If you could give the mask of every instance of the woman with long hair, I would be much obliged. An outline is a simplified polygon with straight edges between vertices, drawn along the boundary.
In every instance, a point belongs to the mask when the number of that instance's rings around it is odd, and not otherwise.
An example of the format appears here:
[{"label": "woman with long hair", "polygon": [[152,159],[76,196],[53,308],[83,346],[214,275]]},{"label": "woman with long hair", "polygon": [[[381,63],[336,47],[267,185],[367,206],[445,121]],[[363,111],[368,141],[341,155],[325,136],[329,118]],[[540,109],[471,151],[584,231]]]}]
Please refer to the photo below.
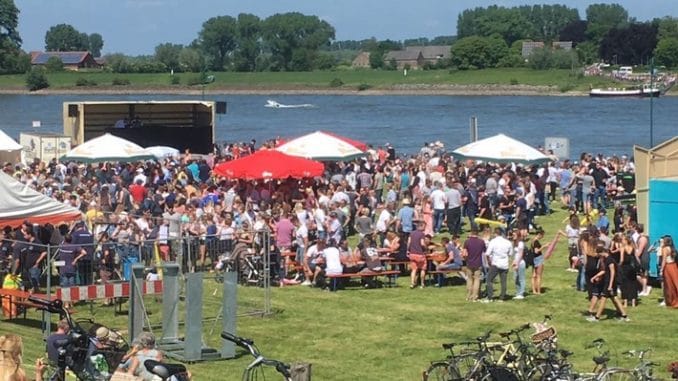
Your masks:
[{"label": "woman with long hair", "polygon": [[[29,379],[22,367],[23,345],[21,336],[10,334],[0,336],[0,381],[28,381]],[[36,366],[35,381],[43,381],[43,373],[46,368],[41,359],[36,359]]]},{"label": "woman with long hair", "polygon": [[[544,259],[542,243],[540,241],[544,236],[544,232],[540,227],[536,231],[536,235],[531,243],[531,250],[533,257],[533,268],[532,275],[531,279],[532,293],[536,295],[541,295],[541,288],[542,278],[544,266]],[[555,187],[554,190],[555,193]]]},{"label": "woman with long hair", "polygon": [[664,294],[664,300],[661,304],[674,308],[678,308],[678,266],[676,263],[676,251],[672,237],[667,235],[662,238],[660,251],[662,258],[661,272],[663,279],[663,283],[662,287]]},{"label": "woman with long hair", "polygon": [[628,235],[623,235],[622,242],[620,249],[620,257],[619,261],[620,273],[619,280],[622,297],[622,303],[625,308],[630,304],[631,306],[635,307],[638,296],[637,265],[637,260],[635,256],[635,246],[632,240]]}]

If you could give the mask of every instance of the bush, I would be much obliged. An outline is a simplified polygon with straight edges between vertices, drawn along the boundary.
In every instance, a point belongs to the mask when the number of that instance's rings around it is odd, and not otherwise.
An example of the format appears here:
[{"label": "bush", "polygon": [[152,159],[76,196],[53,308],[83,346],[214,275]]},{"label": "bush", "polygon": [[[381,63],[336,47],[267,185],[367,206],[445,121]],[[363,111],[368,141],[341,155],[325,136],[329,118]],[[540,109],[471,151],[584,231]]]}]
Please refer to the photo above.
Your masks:
[{"label": "bush", "polygon": [[172,75],[170,78],[170,84],[173,85],[179,85],[181,82],[181,78],[177,75]]},{"label": "bush", "polygon": [[78,78],[76,81],[75,85],[78,86],[97,86],[97,84],[95,81],[87,79],[88,78]]},{"label": "bush", "polygon": [[192,86],[197,85],[201,85],[205,84],[206,76],[203,74],[199,74],[189,77],[187,80],[187,85]]},{"label": "bush", "polygon": [[562,93],[564,93],[573,90],[575,87],[575,85],[571,83],[567,83],[567,84],[562,85],[559,87],[559,91]]},{"label": "bush", "polygon": [[45,68],[46,68],[48,72],[59,72],[64,70],[64,65],[60,57],[56,56],[53,56],[49,58],[45,64]]},{"label": "bush", "polygon": [[126,86],[131,84],[130,80],[126,78],[117,78],[117,77],[112,80],[112,85],[115,86]]},{"label": "bush", "polygon": [[331,86],[329,87],[340,87],[344,85],[344,82],[339,78],[334,78],[334,79],[330,81],[329,85]]},{"label": "bush", "polygon": [[45,74],[44,69],[36,67],[36,68],[31,69],[26,78],[26,84],[29,91],[36,91],[41,89],[48,88],[50,85]]},{"label": "bush", "polygon": [[519,81],[515,78],[511,78],[510,80],[510,84],[513,85],[518,85],[519,83]]},{"label": "bush", "polygon": [[362,83],[357,87],[358,91],[364,91],[370,89],[372,86],[368,84],[364,83]]}]

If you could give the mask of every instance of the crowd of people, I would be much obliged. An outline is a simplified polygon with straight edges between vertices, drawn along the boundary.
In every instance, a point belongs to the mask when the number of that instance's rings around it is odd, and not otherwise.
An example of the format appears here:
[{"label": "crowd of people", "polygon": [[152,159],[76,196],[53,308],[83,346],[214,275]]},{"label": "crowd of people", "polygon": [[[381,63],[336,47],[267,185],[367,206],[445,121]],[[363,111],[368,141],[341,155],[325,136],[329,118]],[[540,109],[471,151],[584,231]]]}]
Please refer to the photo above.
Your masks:
[{"label": "crowd of people", "polygon": [[[326,163],[326,175],[318,178],[247,181],[217,177],[210,170],[215,164],[275,146],[274,140],[257,147],[255,142],[226,145],[207,156],[190,155],[143,163],[89,164],[37,161],[27,166],[5,164],[3,170],[31,188],[82,211],[82,220],[70,225],[36,227],[29,221],[17,229],[3,228],[0,254],[1,272],[21,274],[24,288],[38,291],[50,269],[46,258],[58,258],[63,265],[58,268],[60,286],[85,285],[124,277],[121,265],[133,259],[151,265],[156,259],[180,261],[185,271],[211,270],[221,254],[237,251],[238,245],[249,247],[242,255],[262,250],[265,241],[260,232],[269,232],[272,253],[296,252],[296,259],[288,256],[275,260],[282,285],[291,260],[302,266],[295,279],[307,285],[317,284],[317,275],[368,270],[384,267],[377,258],[385,256],[411,263],[411,287],[424,286],[426,270],[449,270],[462,267],[470,285],[469,300],[479,299],[478,277],[487,280],[486,300],[493,300],[492,280],[498,276],[502,285],[500,298],[506,297],[505,284],[508,270],[513,267],[517,286],[515,299],[526,296],[526,268],[533,267],[532,294],[540,294],[543,271],[542,234],[534,216],[550,214],[553,202],[572,211],[574,217],[564,233],[574,251],[571,256],[573,269],[578,272],[587,255],[583,247],[597,248],[593,240],[586,246],[580,243],[588,236],[598,237],[614,226],[614,233],[637,231],[635,210],[612,199],[633,191],[633,162],[626,157],[607,157],[582,154],[579,161],[557,160],[540,165],[493,164],[468,160],[455,161],[438,142],[424,145],[416,155],[397,155],[393,146],[369,147],[365,157],[348,162]],[[643,254],[649,248],[641,231],[636,249]],[[462,243],[460,238],[464,224],[471,237]],[[590,280],[581,275],[577,286],[583,290]],[[358,245],[350,248],[348,237],[359,235]],[[612,222],[605,216],[610,205],[615,207]],[[643,279],[640,294],[647,291]],[[595,232],[588,228],[602,223]]]},{"label": "crowd of people", "polygon": [[[589,321],[599,321],[607,300],[612,300],[621,320],[629,320],[627,311],[651,291],[649,254],[653,249],[633,208],[618,201],[633,191],[633,162],[626,157],[606,157],[582,154],[578,161],[558,160],[539,165],[494,164],[467,160],[455,161],[439,143],[425,144],[416,155],[397,155],[393,146],[369,147],[365,157],[348,162],[326,163],[326,175],[316,178],[247,181],[214,176],[212,166],[276,145],[270,141],[258,148],[255,141],[218,147],[212,155],[197,157],[188,153],[178,157],[146,162],[89,164],[36,161],[27,166],[6,163],[1,169],[34,190],[82,211],[82,219],[71,224],[36,226],[29,220],[16,229],[4,227],[0,245],[0,275],[21,274],[23,289],[39,292],[53,268],[47,260],[58,261],[59,286],[87,285],[123,277],[121,264],[136,259],[149,266],[156,261],[179,261],[185,271],[211,271],[224,253],[237,262],[251,253],[271,252],[275,276],[281,285],[294,284],[323,287],[326,275],[366,272],[371,274],[385,269],[384,259],[410,263],[410,288],[426,288],[426,271],[460,271],[467,284],[466,300],[489,303],[508,300],[507,279],[511,272],[515,284],[514,301],[543,293],[544,262],[555,242],[544,242],[545,233],[534,217],[551,213],[555,203],[571,212],[564,231],[553,232],[566,238],[577,289],[589,293]],[[678,271],[672,237],[664,236],[658,246],[665,304],[678,309]],[[146,377],[137,357],[160,358],[151,337],[142,337],[125,359],[125,372]],[[293,262],[300,267],[294,276],[286,271]],[[531,267],[531,288],[527,287],[527,273]],[[495,278],[499,277],[499,295],[495,294]],[[609,207],[615,208],[612,220],[607,217]],[[434,286],[444,284],[440,277]]]}]

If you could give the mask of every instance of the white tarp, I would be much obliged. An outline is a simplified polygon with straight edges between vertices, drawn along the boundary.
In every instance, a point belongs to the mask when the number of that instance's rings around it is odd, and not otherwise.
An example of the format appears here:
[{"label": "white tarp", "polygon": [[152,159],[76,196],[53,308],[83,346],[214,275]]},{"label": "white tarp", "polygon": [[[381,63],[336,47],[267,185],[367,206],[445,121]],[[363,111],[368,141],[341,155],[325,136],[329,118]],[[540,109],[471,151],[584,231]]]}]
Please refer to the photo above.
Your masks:
[{"label": "white tarp", "polygon": [[74,161],[87,162],[128,162],[148,160],[154,160],[155,156],[147,152],[140,146],[134,143],[119,137],[107,133],[103,135],[90,140],[74,148],[62,157],[62,159]]},{"label": "white tarp", "polygon": [[0,227],[7,226],[18,226],[25,220],[38,224],[67,222],[80,219],[83,216],[79,210],[50,198],[34,190],[5,173],[0,170],[0,192],[3,196],[0,199]]},{"label": "white tarp", "polygon": [[4,131],[0,130],[0,151],[13,151],[22,150],[23,147],[18,143],[6,134]]},{"label": "white tarp", "polygon": [[466,159],[481,160],[491,162],[510,162],[528,164],[537,164],[550,161],[551,159],[538,150],[526,144],[502,134],[500,134],[471,143],[454,150],[452,154],[455,159]]}]

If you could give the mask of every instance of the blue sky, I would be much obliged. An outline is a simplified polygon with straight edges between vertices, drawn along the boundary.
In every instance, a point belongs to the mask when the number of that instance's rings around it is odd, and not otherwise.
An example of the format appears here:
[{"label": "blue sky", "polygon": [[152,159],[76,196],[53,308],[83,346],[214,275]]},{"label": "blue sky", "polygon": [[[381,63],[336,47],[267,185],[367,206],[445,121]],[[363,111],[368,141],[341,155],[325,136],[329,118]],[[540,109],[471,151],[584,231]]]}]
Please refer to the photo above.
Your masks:
[{"label": "blue sky", "polygon": [[[506,6],[529,4],[565,4],[579,9],[581,18],[585,18],[585,9],[593,1],[569,0],[556,1],[540,0],[527,1],[513,0],[483,1],[479,0],[242,0],[14,0],[20,10],[19,29],[23,42],[23,48],[28,51],[43,49],[45,32],[53,25],[66,23],[85,33],[100,33],[104,40],[103,54],[118,52],[132,55],[152,54],[156,45],[166,42],[186,44],[195,39],[204,21],[218,15],[236,15],[240,13],[251,13],[263,18],[273,14],[294,11],[318,16],[334,26],[338,40],[371,38],[401,40],[406,38],[431,37],[456,34],[456,22],[458,14],[464,9],[495,4]],[[618,3],[624,6],[632,17],[642,20],[665,16],[678,16],[678,0],[625,0],[609,1],[601,0],[595,2]]]}]

